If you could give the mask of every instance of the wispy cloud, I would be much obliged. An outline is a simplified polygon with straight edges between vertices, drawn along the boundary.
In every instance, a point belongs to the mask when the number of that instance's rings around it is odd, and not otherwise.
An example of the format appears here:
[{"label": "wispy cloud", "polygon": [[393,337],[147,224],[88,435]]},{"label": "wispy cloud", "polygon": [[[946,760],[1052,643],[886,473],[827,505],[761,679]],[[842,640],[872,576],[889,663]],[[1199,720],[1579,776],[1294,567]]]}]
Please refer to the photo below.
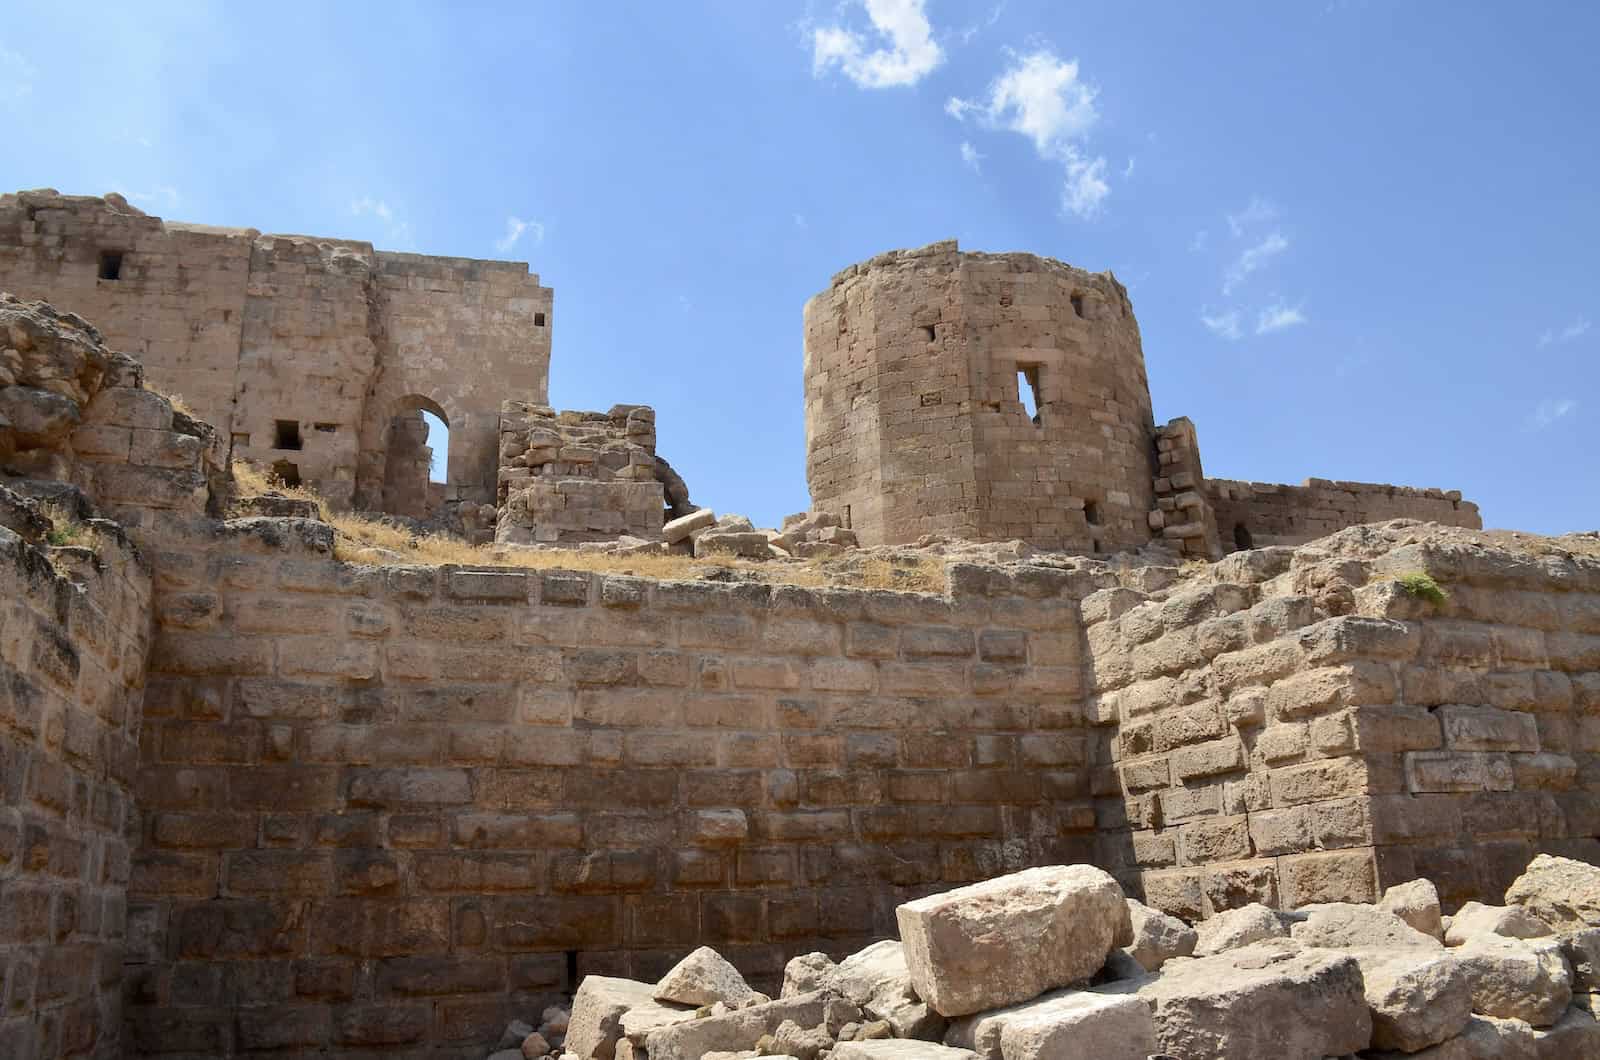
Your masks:
[{"label": "wispy cloud", "polygon": [[1279,302],[1260,310],[1255,331],[1257,335],[1268,334],[1306,323],[1307,319],[1299,306],[1289,306]]},{"label": "wispy cloud", "polygon": [[1592,322],[1586,318],[1580,317],[1560,330],[1548,329],[1541,335],[1538,341],[1538,346],[1542,348],[1555,344],[1570,342],[1579,338],[1591,330]]},{"label": "wispy cloud", "polygon": [[31,95],[36,72],[35,68],[19,53],[0,46],[0,103],[19,103]]},{"label": "wispy cloud", "polygon": [[1528,419],[1529,429],[1542,430],[1573,413],[1578,408],[1578,402],[1572,399],[1549,399],[1540,402]]},{"label": "wispy cloud", "polygon": [[160,209],[176,209],[182,197],[175,187],[161,185],[147,192],[131,191],[124,192],[125,197],[143,208]]},{"label": "wispy cloud", "polygon": [[1236,309],[1230,309],[1214,314],[1207,310],[1202,310],[1200,318],[1206,328],[1220,337],[1232,341],[1242,338],[1241,313]]},{"label": "wispy cloud", "polygon": [[803,214],[795,213],[793,219],[794,226],[798,229],[803,229],[807,228],[808,223],[806,218]]},{"label": "wispy cloud", "polygon": [[1273,258],[1288,249],[1289,241],[1276,229],[1258,243],[1244,250],[1226,271],[1222,287],[1222,294],[1230,295],[1253,273],[1259,270]]},{"label": "wispy cloud", "polygon": [[1279,210],[1275,204],[1259,196],[1254,196],[1246,207],[1237,213],[1231,213],[1225,216],[1230,229],[1235,238],[1239,238],[1248,230],[1254,226],[1276,220],[1279,216]]},{"label": "wispy cloud", "polygon": [[505,235],[495,243],[496,251],[503,254],[509,252],[527,234],[531,243],[536,245],[542,242],[545,234],[544,226],[538,221],[524,220],[514,216],[507,216]]},{"label": "wispy cloud", "polygon": [[1123,180],[1130,179],[1134,172],[1136,161],[1135,157],[1130,156],[1127,161],[1122,173]]},{"label": "wispy cloud", "polygon": [[812,36],[814,76],[821,77],[835,67],[859,87],[872,89],[914,85],[940,65],[945,57],[934,37],[925,10],[925,0],[853,0],[864,7],[871,26],[870,32],[861,32],[836,25],[815,29]]},{"label": "wispy cloud", "polygon": [[968,142],[964,141],[959,146],[961,160],[975,171],[981,171],[981,162],[986,157]]},{"label": "wispy cloud", "polygon": [[407,250],[413,246],[412,230],[408,222],[400,218],[394,209],[384,200],[367,196],[351,201],[349,208],[350,212],[357,217],[373,217],[383,224],[386,241],[397,249]]},{"label": "wispy cloud", "polygon": [[1107,164],[1103,156],[1089,157],[1083,146],[1099,117],[1095,90],[1080,79],[1077,60],[1063,61],[1047,48],[1014,57],[1012,64],[990,85],[986,98],[968,99],[953,97],[946,102],[945,112],[960,122],[972,114],[985,127],[1010,131],[1030,138],[1039,157],[1062,165],[1064,172],[1062,210],[1086,218],[1098,213],[1111,190],[1106,179]]}]

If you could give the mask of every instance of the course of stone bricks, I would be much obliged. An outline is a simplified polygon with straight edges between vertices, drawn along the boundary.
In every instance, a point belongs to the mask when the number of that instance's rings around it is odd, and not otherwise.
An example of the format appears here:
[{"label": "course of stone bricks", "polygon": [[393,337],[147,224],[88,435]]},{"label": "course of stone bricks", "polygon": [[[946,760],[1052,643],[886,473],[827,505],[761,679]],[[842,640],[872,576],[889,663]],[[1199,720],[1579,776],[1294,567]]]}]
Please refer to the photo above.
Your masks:
[{"label": "course of stone bricks", "polygon": [[[0,298],[0,1056],[483,1056],[496,1047],[597,1057],[741,1055],[1043,1058],[1098,1034],[1136,1056],[1587,1056],[1600,1047],[1587,1006],[1600,904],[1600,710],[1600,540],[1483,533],[1474,507],[1449,494],[1328,481],[1287,488],[1204,479],[1189,421],[1152,425],[1135,322],[1116,280],[1024,255],[970,255],[941,244],[848,269],[807,309],[807,401],[814,511],[770,532],[690,507],[684,483],[654,454],[654,412],[556,413],[539,385],[503,406],[484,457],[490,477],[491,523],[540,545],[609,536],[700,557],[702,577],[671,580],[549,563],[421,565],[340,559],[335,529],[302,500],[239,494],[243,406],[220,430],[161,393],[152,364],[173,366],[154,327],[143,364],[72,308],[81,281],[62,282],[57,304]],[[1016,545],[944,554],[940,591],[906,593],[714,563],[719,536],[777,570],[923,534]],[[102,201],[26,192],[3,199],[0,279],[29,255],[71,275],[106,264],[48,226],[113,212],[144,240],[186,240],[187,230]],[[371,249],[304,239],[299,257],[365,277]],[[251,262],[287,237],[204,233]],[[94,304],[137,333],[137,308],[114,294]],[[146,243],[128,242],[114,285],[133,282]],[[1367,951],[1430,951],[1398,972]],[[1039,386],[1039,424],[1022,413],[1016,383]],[[1266,1004],[1271,1034],[1241,1029]]]}]

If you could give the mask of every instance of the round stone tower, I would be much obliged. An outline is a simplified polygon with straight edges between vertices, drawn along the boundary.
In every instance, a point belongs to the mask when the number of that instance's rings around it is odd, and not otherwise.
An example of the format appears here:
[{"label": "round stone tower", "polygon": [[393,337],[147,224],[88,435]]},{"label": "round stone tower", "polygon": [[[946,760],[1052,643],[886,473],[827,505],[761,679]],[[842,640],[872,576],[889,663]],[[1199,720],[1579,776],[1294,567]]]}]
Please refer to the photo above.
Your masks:
[{"label": "round stone tower", "polygon": [[1154,505],[1154,425],[1139,332],[1126,291],[1110,273],[1091,273],[1030,254],[964,253],[952,241],[884,254],[844,270],[804,307],[807,478],[814,508],[841,515],[865,544],[905,543],[932,532],[983,540],[1024,539],[1039,546],[1091,553],[1140,546],[1152,538],[1147,517]]}]

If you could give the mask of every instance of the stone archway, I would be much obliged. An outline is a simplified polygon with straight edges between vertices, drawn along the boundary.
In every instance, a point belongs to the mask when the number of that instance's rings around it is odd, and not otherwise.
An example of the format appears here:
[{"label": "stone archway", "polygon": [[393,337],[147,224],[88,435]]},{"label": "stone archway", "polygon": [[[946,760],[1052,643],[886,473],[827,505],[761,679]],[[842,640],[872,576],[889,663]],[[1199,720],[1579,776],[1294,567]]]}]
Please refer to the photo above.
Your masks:
[{"label": "stone archway", "polygon": [[452,418],[443,406],[425,395],[411,394],[397,399],[387,411],[383,433],[383,472],[380,508],[387,513],[422,520],[428,519],[439,510],[447,496],[447,483],[431,481],[430,471],[434,456],[428,425],[423,416],[424,412],[431,414],[449,431]]}]

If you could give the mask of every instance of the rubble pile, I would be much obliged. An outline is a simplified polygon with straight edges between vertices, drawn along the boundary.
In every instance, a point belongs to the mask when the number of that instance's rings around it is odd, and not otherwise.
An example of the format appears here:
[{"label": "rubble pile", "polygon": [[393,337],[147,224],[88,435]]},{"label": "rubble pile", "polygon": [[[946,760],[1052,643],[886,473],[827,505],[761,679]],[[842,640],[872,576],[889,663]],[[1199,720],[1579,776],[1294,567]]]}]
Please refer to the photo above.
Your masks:
[{"label": "rubble pile", "polygon": [[1471,903],[1444,917],[1433,883],[1420,879],[1389,889],[1378,904],[1322,903],[1282,912],[1255,904],[1226,911],[1194,926],[1126,897],[1110,874],[1088,865],[1035,868],[916,900],[896,909],[901,941],[881,941],[838,962],[819,952],[789,961],[777,999],[758,992],[716,950],[701,946],[654,984],[596,975],[583,979],[570,1011],[546,1009],[543,1026],[514,1023],[491,1060],[741,1060],[760,1056],[801,1060],[1219,1060],[1320,1060],[1338,1057],[1429,1060],[1581,1060],[1600,1057],[1600,867],[1540,854],[1507,892],[1504,907]]}]

